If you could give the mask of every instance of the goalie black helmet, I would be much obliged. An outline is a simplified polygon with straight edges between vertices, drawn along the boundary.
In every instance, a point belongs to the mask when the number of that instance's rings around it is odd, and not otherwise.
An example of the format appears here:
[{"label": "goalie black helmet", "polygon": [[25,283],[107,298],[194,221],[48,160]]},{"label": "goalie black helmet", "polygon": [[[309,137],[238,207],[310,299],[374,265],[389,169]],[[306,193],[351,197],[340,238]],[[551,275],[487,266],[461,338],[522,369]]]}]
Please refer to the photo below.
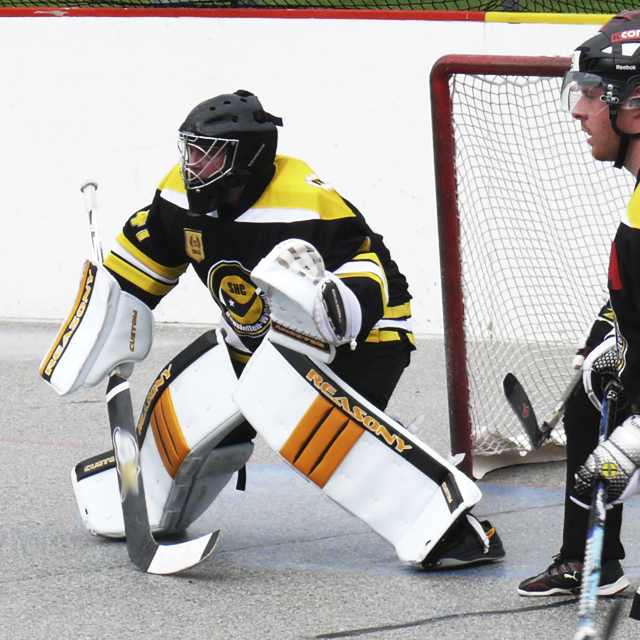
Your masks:
[{"label": "goalie black helmet", "polygon": [[236,188],[258,182],[272,173],[277,145],[277,126],[282,126],[282,120],[264,111],[258,97],[247,91],[239,90],[234,93],[221,95],[198,104],[189,114],[179,130],[179,144],[181,169],[191,212],[206,213],[216,210],[230,198]]},{"label": "goalie black helmet", "polygon": [[562,103],[565,110],[572,111],[585,88],[602,87],[603,94],[600,98],[608,107],[612,128],[622,139],[615,167],[620,168],[623,164],[630,138],[640,137],[640,133],[621,131],[618,125],[619,108],[640,108],[640,98],[635,91],[640,84],[640,10],[629,10],[619,13],[600,29],[599,33],[578,47],[574,52],[571,70],[566,74],[562,89]]}]

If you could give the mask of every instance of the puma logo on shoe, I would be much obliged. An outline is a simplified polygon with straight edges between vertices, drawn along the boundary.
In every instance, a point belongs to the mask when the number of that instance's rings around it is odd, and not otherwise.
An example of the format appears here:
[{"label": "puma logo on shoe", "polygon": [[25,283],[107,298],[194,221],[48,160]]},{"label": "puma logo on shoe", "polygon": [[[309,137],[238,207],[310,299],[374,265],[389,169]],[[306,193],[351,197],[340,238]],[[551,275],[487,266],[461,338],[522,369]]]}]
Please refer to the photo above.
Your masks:
[{"label": "puma logo on shoe", "polygon": [[580,572],[576,571],[575,571],[571,574],[565,573],[564,572],[563,577],[567,579],[572,579],[576,581],[578,584],[580,581]]}]

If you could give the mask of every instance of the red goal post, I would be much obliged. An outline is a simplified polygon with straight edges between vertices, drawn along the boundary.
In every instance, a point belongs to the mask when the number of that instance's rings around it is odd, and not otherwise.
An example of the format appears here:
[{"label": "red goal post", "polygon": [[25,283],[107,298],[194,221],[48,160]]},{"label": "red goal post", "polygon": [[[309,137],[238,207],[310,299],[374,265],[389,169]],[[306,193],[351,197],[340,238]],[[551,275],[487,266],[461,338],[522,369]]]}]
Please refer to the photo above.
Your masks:
[{"label": "red goal post", "polygon": [[564,457],[564,434],[561,422],[549,443],[534,452],[503,394],[502,381],[507,373],[514,373],[526,389],[539,422],[557,403],[574,373],[572,362],[576,349],[605,300],[608,251],[619,218],[633,189],[632,177],[594,160],[578,123],[559,109],[560,86],[570,58],[451,55],[438,60],[431,72],[431,97],[450,431],[452,454],[465,453],[461,469],[479,478],[488,470],[513,464]]}]

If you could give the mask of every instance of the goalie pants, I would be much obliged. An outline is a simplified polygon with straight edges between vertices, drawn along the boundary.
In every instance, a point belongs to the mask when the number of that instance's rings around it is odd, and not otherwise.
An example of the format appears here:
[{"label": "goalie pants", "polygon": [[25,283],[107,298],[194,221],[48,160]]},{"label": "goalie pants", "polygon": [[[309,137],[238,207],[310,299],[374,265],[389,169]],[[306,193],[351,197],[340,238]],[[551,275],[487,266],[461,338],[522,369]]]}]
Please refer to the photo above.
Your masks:
[{"label": "goalie pants", "polygon": [[[564,418],[564,424],[566,436],[567,467],[564,514],[563,539],[560,552],[569,557],[582,559],[584,557],[589,511],[575,504],[569,497],[573,489],[575,473],[597,446],[599,433],[600,413],[592,404],[582,386],[578,390],[567,403]],[[607,511],[602,559],[623,559],[626,555],[620,539],[622,520],[622,505],[617,505]],[[626,416],[624,410],[617,414],[616,424],[620,424]]]},{"label": "goalie pants", "polygon": [[[348,344],[337,349],[335,358],[328,367],[380,410],[384,410],[405,369],[409,365],[411,352],[416,349],[408,339],[403,337],[402,340],[384,343],[365,343],[352,352]],[[219,446],[224,446],[251,441],[255,438],[256,432],[246,421],[228,435]],[[238,377],[244,367],[233,361]]]}]

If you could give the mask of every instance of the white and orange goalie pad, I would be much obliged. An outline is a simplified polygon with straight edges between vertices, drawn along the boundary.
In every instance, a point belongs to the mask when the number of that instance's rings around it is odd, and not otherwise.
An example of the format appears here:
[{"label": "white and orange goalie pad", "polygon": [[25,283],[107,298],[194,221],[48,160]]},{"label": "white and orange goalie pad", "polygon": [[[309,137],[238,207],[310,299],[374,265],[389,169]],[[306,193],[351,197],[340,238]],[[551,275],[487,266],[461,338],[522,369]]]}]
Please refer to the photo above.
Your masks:
[{"label": "white and orange goalie pad", "polygon": [[102,381],[116,366],[127,365],[131,368],[134,363],[142,361],[148,354],[153,341],[154,327],[153,315],[148,306],[134,296],[122,291],[116,280],[103,266],[87,261],[84,266],[77,296],[71,312],[62,325],[52,345],[40,366],[40,376],[61,395],[66,395],[81,387],[92,387]]},{"label": "white and orange goalie pad", "polygon": [[393,544],[399,558],[407,563],[420,563],[458,517],[482,499],[476,484],[398,423],[376,408],[334,374],[328,367],[305,356],[265,340],[250,360],[241,377],[234,398],[241,412],[272,448],[296,469],[342,507],[366,523],[381,536]]},{"label": "white and orange goalie pad", "polygon": [[[238,383],[226,346],[214,331],[210,331],[190,345],[164,367],[149,390],[137,425],[142,473],[150,525],[153,532],[166,534],[182,531],[204,513],[236,472],[244,466],[254,449],[250,442],[222,447],[216,446],[244,420],[231,397]],[[73,487],[80,513],[86,528],[93,533],[109,537],[124,538],[124,525],[115,459],[113,450],[79,463],[71,472]]]}]

